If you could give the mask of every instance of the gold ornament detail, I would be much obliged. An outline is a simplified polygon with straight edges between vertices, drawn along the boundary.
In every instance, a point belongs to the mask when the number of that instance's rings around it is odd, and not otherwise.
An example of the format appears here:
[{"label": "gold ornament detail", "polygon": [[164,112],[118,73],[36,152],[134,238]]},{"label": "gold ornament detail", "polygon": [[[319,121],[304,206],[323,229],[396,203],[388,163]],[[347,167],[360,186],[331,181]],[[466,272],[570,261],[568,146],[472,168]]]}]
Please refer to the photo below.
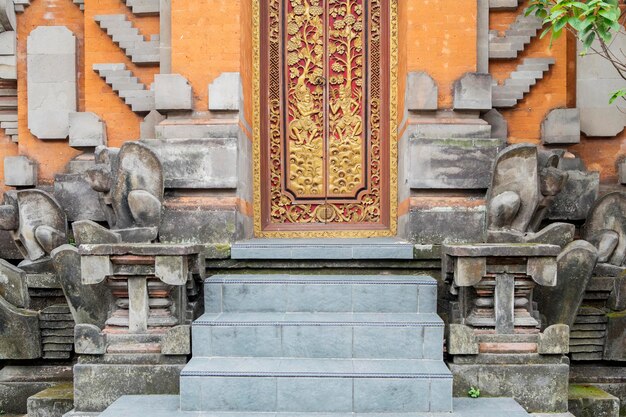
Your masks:
[{"label": "gold ornament detail", "polygon": [[[395,234],[397,217],[397,0],[265,0],[253,0],[253,59],[254,135],[255,235],[260,236],[386,236]],[[262,71],[267,74],[267,103],[263,103],[260,88],[261,72],[261,3],[266,4],[269,21],[267,40],[268,67]],[[388,91],[383,85],[382,53],[388,47],[383,44],[381,10],[388,6],[390,45],[388,77],[390,84]],[[331,230],[302,231],[269,231],[264,227],[297,224],[327,224]],[[264,221],[261,216],[262,192],[261,181],[268,181],[268,210]],[[261,178],[261,141],[265,141],[269,179]],[[332,230],[332,225],[353,224],[362,226],[362,230]],[[261,128],[261,106],[265,106],[267,118],[265,140]],[[383,140],[382,119],[390,117],[389,131]],[[389,207],[390,220],[383,219],[384,207]],[[389,150],[390,161],[380,159],[387,153],[386,146]],[[382,190],[389,190],[390,196],[381,196]],[[389,186],[381,182],[387,178],[392,182]],[[383,112],[383,103],[390,108]]]}]

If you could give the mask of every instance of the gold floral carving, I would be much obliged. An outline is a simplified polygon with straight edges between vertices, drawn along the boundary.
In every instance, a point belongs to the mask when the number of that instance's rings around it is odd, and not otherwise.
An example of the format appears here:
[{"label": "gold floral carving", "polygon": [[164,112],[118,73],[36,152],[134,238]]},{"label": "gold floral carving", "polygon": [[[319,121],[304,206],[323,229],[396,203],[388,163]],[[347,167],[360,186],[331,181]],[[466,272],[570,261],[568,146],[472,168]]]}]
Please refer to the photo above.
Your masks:
[{"label": "gold floral carving", "polygon": [[[386,236],[395,234],[397,216],[397,0],[253,0],[253,44],[254,150],[255,235],[260,236],[290,237],[295,236]],[[267,142],[269,209],[269,225],[327,224],[331,230],[285,231],[263,230],[261,181],[268,181],[261,177],[261,144],[263,140]],[[381,78],[382,30],[381,7],[389,7],[390,24],[389,87],[387,98]],[[261,70],[261,3],[268,7],[268,68]],[[390,161],[382,161],[382,103],[389,104],[389,128],[388,141]],[[261,103],[261,74],[268,72],[268,103]],[[268,130],[264,138],[261,128],[261,106],[268,106]],[[333,230],[331,224],[358,224],[363,230]],[[389,174],[390,185],[382,188],[383,170],[386,163]],[[388,204],[390,217],[385,223],[382,218],[383,204]],[[368,225],[379,225],[387,223],[389,228],[368,229]],[[389,198],[380,194],[389,189]]]}]

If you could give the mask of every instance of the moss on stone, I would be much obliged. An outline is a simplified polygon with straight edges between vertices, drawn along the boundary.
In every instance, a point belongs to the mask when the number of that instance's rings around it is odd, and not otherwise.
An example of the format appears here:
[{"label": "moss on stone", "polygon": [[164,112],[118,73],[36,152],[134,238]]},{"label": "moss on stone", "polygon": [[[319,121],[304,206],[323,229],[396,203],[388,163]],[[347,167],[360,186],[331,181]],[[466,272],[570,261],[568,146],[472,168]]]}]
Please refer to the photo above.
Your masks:
[{"label": "moss on stone", "polygon": [[582,399],[586,398],[597,399],[609,399],[613,397],[606,392],[594,386],[590,385],[583,385],[569,384],[569,393],[568,395],[569,399]]},{"label": "moss on stone", "polygon": [[65,383],[61,383],[52,387],[46,389],[32,396],[39,399],[52,399],[69,400],[73,400],[73,382],[67,382]]},{"label": "moss on stone", "polygon": [[626,310],[623,311],[607,313],[606,316],[606,317],[611,318],[621,318],[626,317]]}]

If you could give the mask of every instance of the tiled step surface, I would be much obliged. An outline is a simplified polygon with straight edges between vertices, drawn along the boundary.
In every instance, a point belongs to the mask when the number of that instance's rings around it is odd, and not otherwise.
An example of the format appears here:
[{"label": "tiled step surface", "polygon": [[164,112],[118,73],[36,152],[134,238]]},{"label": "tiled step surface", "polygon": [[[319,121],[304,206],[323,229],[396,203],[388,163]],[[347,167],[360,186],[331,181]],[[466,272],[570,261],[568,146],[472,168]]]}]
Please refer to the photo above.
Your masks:
[{"label": "tiled step surface", "polygon": [[119,399],[99,417],[237,417],[529,417],[530,415],[524,411],[522,407],[513,400],[504,398],[480,398],[476,399],[464,398],[457,398],[453,399],[454,412],[450,413],[433,413],[429,412],[421,413],[313,413],[278,413],[274,412],[266,413],[244,412],[237,413],[229,412],[186,412],[179,409],[180,400],[179,396],[126,396]]},{"label": "tiled step surface", "polygon": [[224,275],[211,277],[205,281],[205,309],[206,313],[229,312],[314,312],[395,313],[436,313],[437,283],[432,277],[408,275],[358,275],[285,275],[279,274],[261,275],[247,274],[245,275]]},{"label": "tiled step surface", "polygon": [[442,360],[443,321],[435,314],[377,313],[219,313],[213,314],[209,313],[194,322],[193,333],[193,358],[214,356],[281,357],[346,358],[398,358]]},{"label": "tiled step surface", "polygon": [[316,412],[449,412],[452,408],[451,394],[452,386],[452,375],[442,361],[409,360],[269,358],[193,358],[181,373],[181,409],[189,411]]}]

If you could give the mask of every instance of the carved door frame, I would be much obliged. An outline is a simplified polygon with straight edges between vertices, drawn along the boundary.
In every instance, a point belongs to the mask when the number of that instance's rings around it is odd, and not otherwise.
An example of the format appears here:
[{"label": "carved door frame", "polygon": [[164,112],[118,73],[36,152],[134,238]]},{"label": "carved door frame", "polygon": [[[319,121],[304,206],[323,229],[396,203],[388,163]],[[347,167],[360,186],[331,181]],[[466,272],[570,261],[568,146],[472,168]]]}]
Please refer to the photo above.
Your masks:
[{"label": "carved door frame", "polygon": [[[253,132],[254,227],[255,237],[358,237],[395,236],[397,228],[397,183],[398,157],[397,153],[398,125],[398,0],[380,0],[381,16],[380,66],[383,80],[381,90],[380,107],[385,109],[381,113],[381,143],[380,158],[381,171],[379,176],[380,182],[384,184],[379,193],[381,198],[379,222],[366,223],[272,223],[270,211],[272,207],[270,200],[271,196],[270,149],[269,116],[270,118],[268,76],[270,61],[268,56],[270,33],[269,14],[270,0],[252,0],[253,10],[252,44],[253,60]],[[363,103],[368,103],[371,99],[367,97]],[[368,120],[365,128],[370,129]]]}]

